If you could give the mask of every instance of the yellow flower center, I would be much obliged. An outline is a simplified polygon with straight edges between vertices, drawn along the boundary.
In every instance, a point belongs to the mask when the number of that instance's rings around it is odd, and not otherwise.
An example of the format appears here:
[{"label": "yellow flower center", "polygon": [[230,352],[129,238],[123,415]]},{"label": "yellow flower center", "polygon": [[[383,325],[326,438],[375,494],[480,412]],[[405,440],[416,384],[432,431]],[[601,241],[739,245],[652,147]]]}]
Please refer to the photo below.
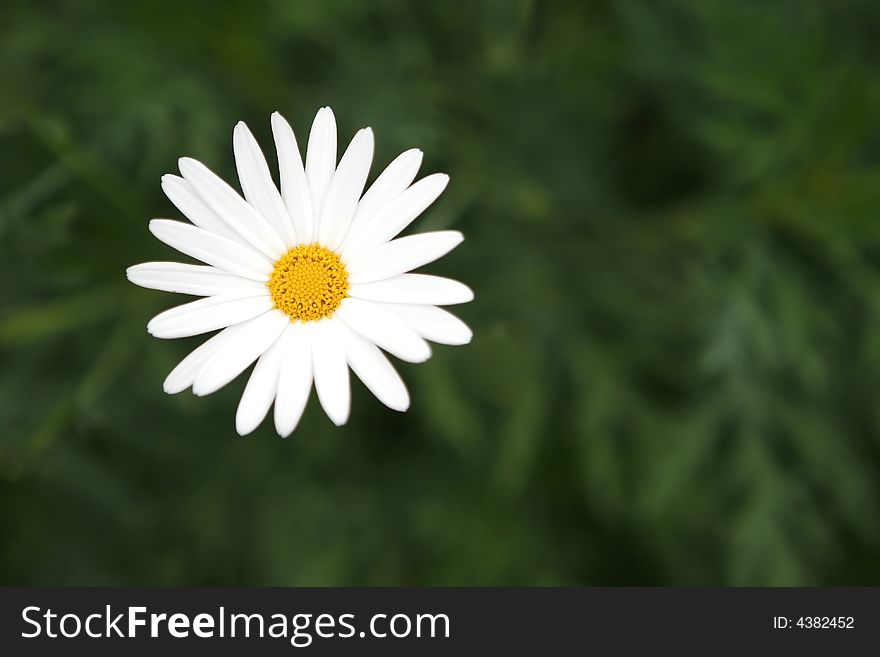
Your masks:
[{"label": "yellow flower center", "polygon": [[347,271],[337,254],[317,244],[294,246],[275,263],[274,270],[269,280],[268,285],[275,307],[289,315],[293,320],[308,321],[315,321],[332,314],[347,295],[349,288]]}]

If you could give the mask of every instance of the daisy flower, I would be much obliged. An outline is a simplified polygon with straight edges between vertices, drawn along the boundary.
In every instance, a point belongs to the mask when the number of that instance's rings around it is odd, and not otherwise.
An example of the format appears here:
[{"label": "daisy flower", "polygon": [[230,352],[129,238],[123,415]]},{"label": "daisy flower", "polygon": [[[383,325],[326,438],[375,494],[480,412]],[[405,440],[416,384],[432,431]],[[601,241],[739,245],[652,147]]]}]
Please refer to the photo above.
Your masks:
[{"label": "daisy flower", "polygon": [[467,325],[439,306],[472,301],[474,293],[460,281],[409,272],[442,257],[464,239],[458,231],[438,231],[398,237],[443,192],[449,179],[446,174],[432,174],[413,183],[422,160],[422,151],[413,148],[395,158],[364,193],[375,142],[370,127],[358,131],[337,164],[337,133],[334,113],[326,106],[317,112],[309,137],[304,166],[292,128],[279,113],[272,114],[271,123],[280,172],[280,190],[276,187],[263,153],[245,123],[238,123],[233,134],[234,155],[243,197],[200,162],[190,158],[179,159],[180,176],[164,175],[161,189],[191,223],[165,219],[152,220],[148,228],[160,241],[205,264],[152,262],[128,268],[128,280],[146,288],[204,297],[160,313],[149,322],[146,330],[156,338],[172,339],[217,332],[182,360],[165,379],[164,390],[172,395],[191,387],[195,395],[207,395],[226,385],[256,361],[237,409],[236,430],[245,436],[260,424],[274,403],[274,424],[279,435],[288,436],[297,426],[313,385],[321,405],[333,424],[344,425],[350,414],[349,367],[380,402],[394,410],[405,411],[411,403],[407,389],[383,351],[410,363],[425,362],[432,353],[427,341],[451,345],[467,344],[473,335]]}]

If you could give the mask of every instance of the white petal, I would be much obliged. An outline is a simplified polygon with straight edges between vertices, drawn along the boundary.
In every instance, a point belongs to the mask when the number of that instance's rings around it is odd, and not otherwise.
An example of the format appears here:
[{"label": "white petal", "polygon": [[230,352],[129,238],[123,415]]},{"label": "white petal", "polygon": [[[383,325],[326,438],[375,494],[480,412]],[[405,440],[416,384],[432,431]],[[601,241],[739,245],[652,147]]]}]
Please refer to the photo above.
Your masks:
[{"label": "white petal", "polygon": [[267,290],[258,296],[254,296],[252,292],[245,296],[238,292],[234,293],[229,292],[201,299],[169,309],[156,316],[148,323],[147,330],[154,337],[167,339],[193,336],[244,322],[269,311],[274,304]]},{"label": "white petal", "polygon": [[468,286],[455,280],[432,275],[407,273],[375,282],[351,285],[349,296],[366,300],[393,303],[445,305],[465,303],[473,300],[474,294]]},{"label": "white petal", "polygon": [[265,218],[250,205],[231,187],[202,163],[191,158],[180,158],[178,164],[183,177],[191,183],[202,200],[214,210],[224,221],[233,230],[250,245],[274,261],[287,250],[281,237]]},{"label": "white petal", "polygon": [[368,176],[374,149],[374,138],[371,128],[365,128],[358,131],[343,155],[328,187],[318,227],[318,241],[330,249],[336,249],[346,234],[356,211],[358,203]]},{"label": "white petal", "polygon": [[295,244],[294,230],[285,204],[273,180],[264,155],[252,133],[243,122],[239,122],[234,129],[233,144],[237,170],[245,199],[274,227],[276,232],[284,239],[285,245]]},{"label": "white petal", "polygon": [[384,307],[399,317],[413,330],[425,339],[438,343],[450,345],[462,345],[470,342],[473,335],[471,330],[464,322],[454,315],[443,309],[430,305],[383,304]]},{"label": "white petal", "polygon": [[276,431],[282,437],[287,437],[293,432],[300,420],[311,390],[313,379],[311,335],[311,325],[307,323],[294,322],[289,324],[282,338],[284,352],[279,377],[274,416]]},{"label": "white petal", "polygon": [[366,225],[378,211],[402,192],[410,185],[415,177],[422,162],[423,154],[420,149],[409,149],[395,158],[377,178],[363,196],[359,202],[349,235],[345,239],[342,246],[346,246],[352,234],[358,230],[358,226]]},{"label": "white petal", "polygon": [[129,267],[126,271],[128,279],[133,283],[142,287],[163,291],[200,296],[209,296],[232,290],[245,288],[256,289],[266,289],[263,283],[233,275],[211,266],[171,262],[150,262]]},{"label": "white petal", "polygon": [[161,186],[166,195],[172,202],[184,215],[194,225],[216,234],[239,241],[238,235],[199,197],[191,183],[176,175],[166,174],[161,178]]},{"label": "white petal", "polygon": [[176,394],[191,386],[197,374],[204,365],[213,355],[219,351],[242,330],[244,323],[224,329],[203,343],[182,360],[168,375],[163,384],[164,391],[169,394]]},{"label": "white petal", "polygon": [[366,386],[383,404],[396,411],[404,411],[408,409],[410,402],[409,394],[401,378],[388,360],[375,345],[344,325],[343,336],[343,341],[345,348],[346,359],[350,367]]},{"label": "white petal", "polygon": [[311,194],[295,136],[289,124],[279,113],[274,112],[271,119],[272,127],[278,158],[282,196],[292,221],[295,237],[298,243],[306,244],[311,242],[314,236]]},{"label": "white petal", "polygon": [[463,235],[457,231],[436,231],[408,236],[396,239],[359,254],[346,263],[351,284],[367,283],[392,277],[432,262],[446,254],[463,241]]},{"label": "white petal", "polygon": [[398,317],[378,304],[347,297],[340,305],[334,315],[340,319],[350,328],[386,351],[405,361],[412,362],[424,362],[431,356],[430,346]]},{"label": "white petal", "polygon": [[284,355],[284,332],[276,340],[269,349],[260,356],[253,370],[240,400],[236,414],[236,431],[243,436],[249,434],[262,422],[274,400],[278,389],[279,374]]},{"label": "white petal", "polygon": [[422,179],[401,193],[393,200],[381,209],[369,223],[361,226],[357,237],[352,239],[344,253],[354,255],[388,241],[396,236],[437,199],[447,186],[449,178],[446,174],[433,174]]},{"label": "white petal", "polygon": [[325,318],[315,323],[311,331],[311,337],[314,381],[318,399],[331,421],[338,426],[345,424],[349,416],[350,408],[350,385],[347,365],[341,335],[335,318]]},{"label": "white petal", "polygon": [[149,225],[149,229],[158,239],[181,252],[224,271],[257,281],[267,281],[272,271],[272,262],[243,244],[182,222],[163,219],[153,219]]},{"label": "white petal", "polygon": [[336,167],[337,135],[335,116],[329,107],[324,107],[319,110],[314,120],[310,133],[306,158],[305,170],[311,193],[313,217],[320,217],[326,191]]},{"label": "white petal", "polygon": [[266,312],[247,323],[240,333],[209,360],[196,376],[193,385],[193,393],[201,397],[212,393],[229,383],[272,345],[289,322],[289,317],[279,310]]}]

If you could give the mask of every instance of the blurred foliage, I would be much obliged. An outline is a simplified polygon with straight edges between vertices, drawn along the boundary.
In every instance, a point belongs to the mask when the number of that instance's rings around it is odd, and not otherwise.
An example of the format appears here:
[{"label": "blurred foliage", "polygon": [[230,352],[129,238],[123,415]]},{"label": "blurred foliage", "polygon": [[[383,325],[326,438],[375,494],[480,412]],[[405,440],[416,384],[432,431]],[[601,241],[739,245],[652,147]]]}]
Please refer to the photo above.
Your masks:
[{"label": "blurred foliage", "polygon": [[[525,585],[620,584],[759,585],[880,584],[880,75],[880,4],[861,1],[471,2],[7,2],[0,9],[0,575],[2,584]],[[179,216],[159,190],[159,177],[191,154],[234,181],[231,129],[242,118],[269,149],[269,114],[280,109],[304,141],[311,118],[323,103],[335,108],[343,142],[364,124],[377,131],[376,171],[405,147],[423,147],[426,171],[448,171],[453,184],[417,228],[459,227],[469,239],[431,270],[471,283],[478,300],[457,310],[477,334],[468,348],[437,347],[429,364],[399,367],[413,392],[413,409],[403,416],[384,409],[356,382],[350,425],[335,430],[312,399],[294,437],[280,440],[269,423],[245,440],[234,435],[233,416],[244,378],[206,399],[162,394],[162,378],[200,340],[158,341],[145,334],[146,320],[181,299],[126,284],[126,265],[176,256],[146,232],[150,217]]]}]

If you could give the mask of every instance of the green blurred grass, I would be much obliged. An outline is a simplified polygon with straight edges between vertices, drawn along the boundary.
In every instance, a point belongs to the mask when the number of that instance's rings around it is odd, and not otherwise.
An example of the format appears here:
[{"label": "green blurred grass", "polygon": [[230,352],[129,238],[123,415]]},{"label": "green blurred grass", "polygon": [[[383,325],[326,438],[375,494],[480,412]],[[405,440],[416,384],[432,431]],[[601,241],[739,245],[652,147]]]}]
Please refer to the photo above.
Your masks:
[{"label": "green blurred grass", "polygon": [[[0,584],[522,584],[880,584],[880,434],[877,399],[880,380],[880,6],[872,2],[437,2],[5,2],[0,14]],[[464,246],[430,269],[471,283],[478,299],[456,310],[476,331],[468,348],[439,348],[426,366],[399,365],[415,400],[406,416],[388,412],[355,383],[352,421],[335,430],[312,400],[294,437],[280,441],[267,424],[246,440],[234,435],[233,416],[243,380],[206,399],[162,394],[162,378],[199,340],[157,341],[144,332],[148,317],[180,300],[126,284],[125,266],[175,256],[146,232],[150,217],[179,216],[159,190],[159,176],[190,154],[234,181],[230,131],[240,118],[269,146],[269,113],[280,109],[304,140],[313,112],[325,103],[336,110],[342,142],[365,124],[377,132],[377,170],[405,147],[425,150],[424,172],[448,171],[453,183],[417,228],[457,227],[468,236]]]}]

